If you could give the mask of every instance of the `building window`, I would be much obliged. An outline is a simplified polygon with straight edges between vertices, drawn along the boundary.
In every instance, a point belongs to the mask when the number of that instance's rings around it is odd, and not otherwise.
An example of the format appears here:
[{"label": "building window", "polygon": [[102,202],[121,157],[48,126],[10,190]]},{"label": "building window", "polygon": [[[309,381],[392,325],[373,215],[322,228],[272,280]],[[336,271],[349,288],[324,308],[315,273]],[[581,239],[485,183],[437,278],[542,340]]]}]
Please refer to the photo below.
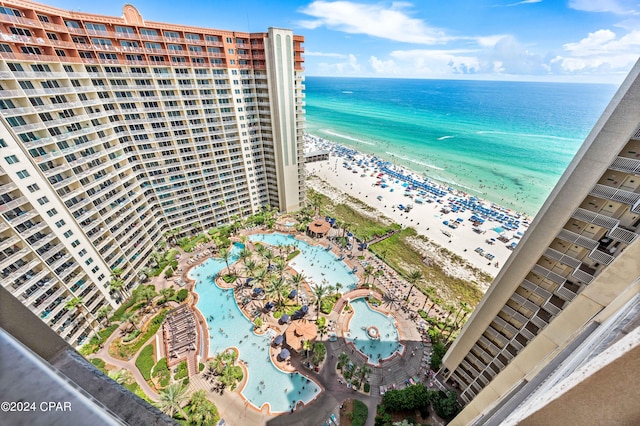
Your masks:
[{"label": "building window", "polygon": [[18,172],[17,171],[17,176],[21,179],[23,179],[30,176],[28,172],[26,170],[22,170]]},{"label": "building window", "polygon": [[38,185],[36,184],[32,184],[27,186],[28,190],[32,193],[38,191],[40,189]]},{"label": "building window", "polygon": [[180,38],[180,36],[178,32],[170,31],[164,31],[164,36],[170,38]]},{"label": "building window", "polygon": [[9,164],[14,164],[19,162],[18,158],[14,155],[10,155],[10,156],[5,157],[6,162]]},{"label": "building window", "polygon": [[98,277],[98,281],[102,281],[105,277],[105,275],[104,274],[100,274]]},{"label": "building window", "polygon": [[80,244],[79,241],[80,240],[74,240],[71,244],[71,246],[75,248],[76,247]]},{"label": "building window", "polygon": [[15,35],[17,35],[28,36],[28,37],[32,36],[30,30],[16,27],[10,27],[10,32]]},{"label": "building window", "polygon": [[68,238],[73,235],[73,232],[70,230],[67,231],[63,234],[65,238]]},{"label": "building window", "polygon": [[92,274],[93,273],[95,273],[99,270],[99,266],[95,266],[95,267],[91,269]]},{"label": "building window", "polygon": [[83,249],[78,253],[80,257],[82,257],[87,254],[87,253],[86,249]]},{"label": "building window", "polygon": [[56,222],[55,221],[55,225],[58,227],[56,228],[60,228],[66,224],[66,222],[65,221],[61,219],[62,220],[60,220]]},{"label": "building window", "polygon": [[46,212],[49,217],[53,217],[54,216],[58,213],[56,209],[54,208],[52,209],[51,209]]},{"label": "building window", "polygon": [[11,53],[12,51],[9,45],[7,44],[0,44],[0,52],[4,52]]},{"label": "building window", "polygon": [[106,32],[106,26],[102,24],[90,23],[86,23],[85,25],[87,30],[97,31]]},{"label": "building window", "polygon": [[150,29],[145,29],[143,28],[139,30],[142,35],[152,36],[156,36],[158,35],[156,30]]},{"label": "building window", "polygon": [[43,205],[49,202],[48,198],[45,196],[46,197],[42,197],[38,199],[37,200],[40,205]]},{"label": "building window", "polygon": [[90,258],[86,260],[85,263],[87,266],[91,264],[94,261],[92,260],[94,259]]},{"label": "building window", "polygon": [[115,30],[117,33],[128,34],[133,34],[135,33],[133,29],[129,27],[115,26]]}]

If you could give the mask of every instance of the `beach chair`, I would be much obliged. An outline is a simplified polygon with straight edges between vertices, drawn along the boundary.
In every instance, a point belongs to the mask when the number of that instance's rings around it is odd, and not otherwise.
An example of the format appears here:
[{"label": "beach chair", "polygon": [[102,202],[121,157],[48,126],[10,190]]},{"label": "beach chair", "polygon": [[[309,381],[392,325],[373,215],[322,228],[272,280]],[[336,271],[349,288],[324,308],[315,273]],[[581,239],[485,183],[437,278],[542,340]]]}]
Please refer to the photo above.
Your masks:
[{"label": "beach chair", "polygon": [[332,422],[337,426],[338,424],[335,414],[332,413],[330,417]]}]

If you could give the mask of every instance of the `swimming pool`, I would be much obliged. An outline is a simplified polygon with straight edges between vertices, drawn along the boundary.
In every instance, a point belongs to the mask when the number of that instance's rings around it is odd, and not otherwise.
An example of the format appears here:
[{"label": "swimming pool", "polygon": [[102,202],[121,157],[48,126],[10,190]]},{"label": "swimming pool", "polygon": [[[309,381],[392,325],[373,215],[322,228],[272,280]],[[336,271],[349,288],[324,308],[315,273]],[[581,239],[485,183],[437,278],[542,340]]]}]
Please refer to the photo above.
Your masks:
[{"label": "swimming pool", "polygon": [[[195,290],[199,295],[197,307],[207,321],[210,340],[209,357],[230,347],[237,347],[240,359],[247,365],[248,375],[246,384],[240,393],[253,405],[259,408],[268,403],[272,413],[289,411],[299,401],[307,403],[320,393],[320,387],[313,381],[298,373],[286,373],[276,368],[270,359],[269,346],[273,335],[258,335],[253,332],[253,324],[243,315],[234,298],[232,289],[221,289],[210,279],[226,266],[223,259],[209,259],[189,272],[189,277],[196,280]],[[237,260],[237,256],[243,245],[234,244],[230,263]]]},{"label": "swimming pool", "polygon": [[313,246],[295,238],[291,235],[287,235],[276,233],[271,234],[254,234],[249,236],[250,240],[256,242],[263,242],[272,246],[283,245],[295,245],[301,253],[289,262],[289,266],[298,272],[305,275],[310,286],[321,284],[324,279],[331,285],[338,283],[342,284],[342,290],[350,290],[357,287],[358,278],[345,263],[341,261],[329,250],[327,250],[320,246]]},{"label": "swimming pool", "polygon": [[[350,303],[354,313],[348,325],[349,329],[345,334],[345,340],[352,343],[363,355],[367,356],[369,363],[376,365],[381,361],[392,356],[397,350],[400,354],[403,349],[403,345],[399,343],[399,336],[394,319],[370,308],[367,302],[363,299],[356,299]],[[370,338],[369,331],[380,337],[374,339]]]}]

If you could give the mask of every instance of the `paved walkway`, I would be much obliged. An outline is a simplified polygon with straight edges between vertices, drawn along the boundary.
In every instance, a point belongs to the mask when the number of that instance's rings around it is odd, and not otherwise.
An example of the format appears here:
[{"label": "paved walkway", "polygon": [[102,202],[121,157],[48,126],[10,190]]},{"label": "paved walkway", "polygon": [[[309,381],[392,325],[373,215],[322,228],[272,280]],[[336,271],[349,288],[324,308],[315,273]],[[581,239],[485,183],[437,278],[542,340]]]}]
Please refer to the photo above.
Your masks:
[{"label": "paved walkway", "polygon": [[[119,337],[121,332],[128,324],[123,323],[107,340],[99,351],[88,358],[93,358],[97,357],[103,359],[107,364],[111,364],[119,369],[125,369],[131,372],[136,381],[147,396],[153,401],[157,401],[159,397],[155,390],[150,387],[138,369],[135,365],[135,360],[141,351],[146,345],[143,345],[129,361],[126,361],[111,357],[108,351],[109,347],[114,340]],[[156,333],[149,341],[147,344],[153,344],[155,347],[158,333]],[[162,338],[161,334],[158,338]],[[161,328],[158,332],[161,333]]]}]

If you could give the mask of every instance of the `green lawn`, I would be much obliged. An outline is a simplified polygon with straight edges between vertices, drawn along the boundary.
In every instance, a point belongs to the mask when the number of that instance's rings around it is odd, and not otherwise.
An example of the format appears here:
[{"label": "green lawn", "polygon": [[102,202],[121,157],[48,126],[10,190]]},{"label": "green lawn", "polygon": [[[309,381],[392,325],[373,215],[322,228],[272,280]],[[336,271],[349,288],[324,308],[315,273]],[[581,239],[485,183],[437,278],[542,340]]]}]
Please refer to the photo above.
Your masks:
[{"label": "green lawn", "polygon": [[479,302],[483,295],[479,288],[474,283],[449,276],[439,265],[427,266],[422,260],[422,254],[407,241],[407,237],[416,236],[416,231],[412,228],[407,228],[393,236],[370,246],[369,249],[403,276],[416,269],[421,271],[424,278],[421,286],[419,282],[417,287],[424,291],[427,285],[433,287],[441,289],[444,295],[449,295],[449,300],[455,300],[460,295],[460,300],[472,306],[476,306]]}]

